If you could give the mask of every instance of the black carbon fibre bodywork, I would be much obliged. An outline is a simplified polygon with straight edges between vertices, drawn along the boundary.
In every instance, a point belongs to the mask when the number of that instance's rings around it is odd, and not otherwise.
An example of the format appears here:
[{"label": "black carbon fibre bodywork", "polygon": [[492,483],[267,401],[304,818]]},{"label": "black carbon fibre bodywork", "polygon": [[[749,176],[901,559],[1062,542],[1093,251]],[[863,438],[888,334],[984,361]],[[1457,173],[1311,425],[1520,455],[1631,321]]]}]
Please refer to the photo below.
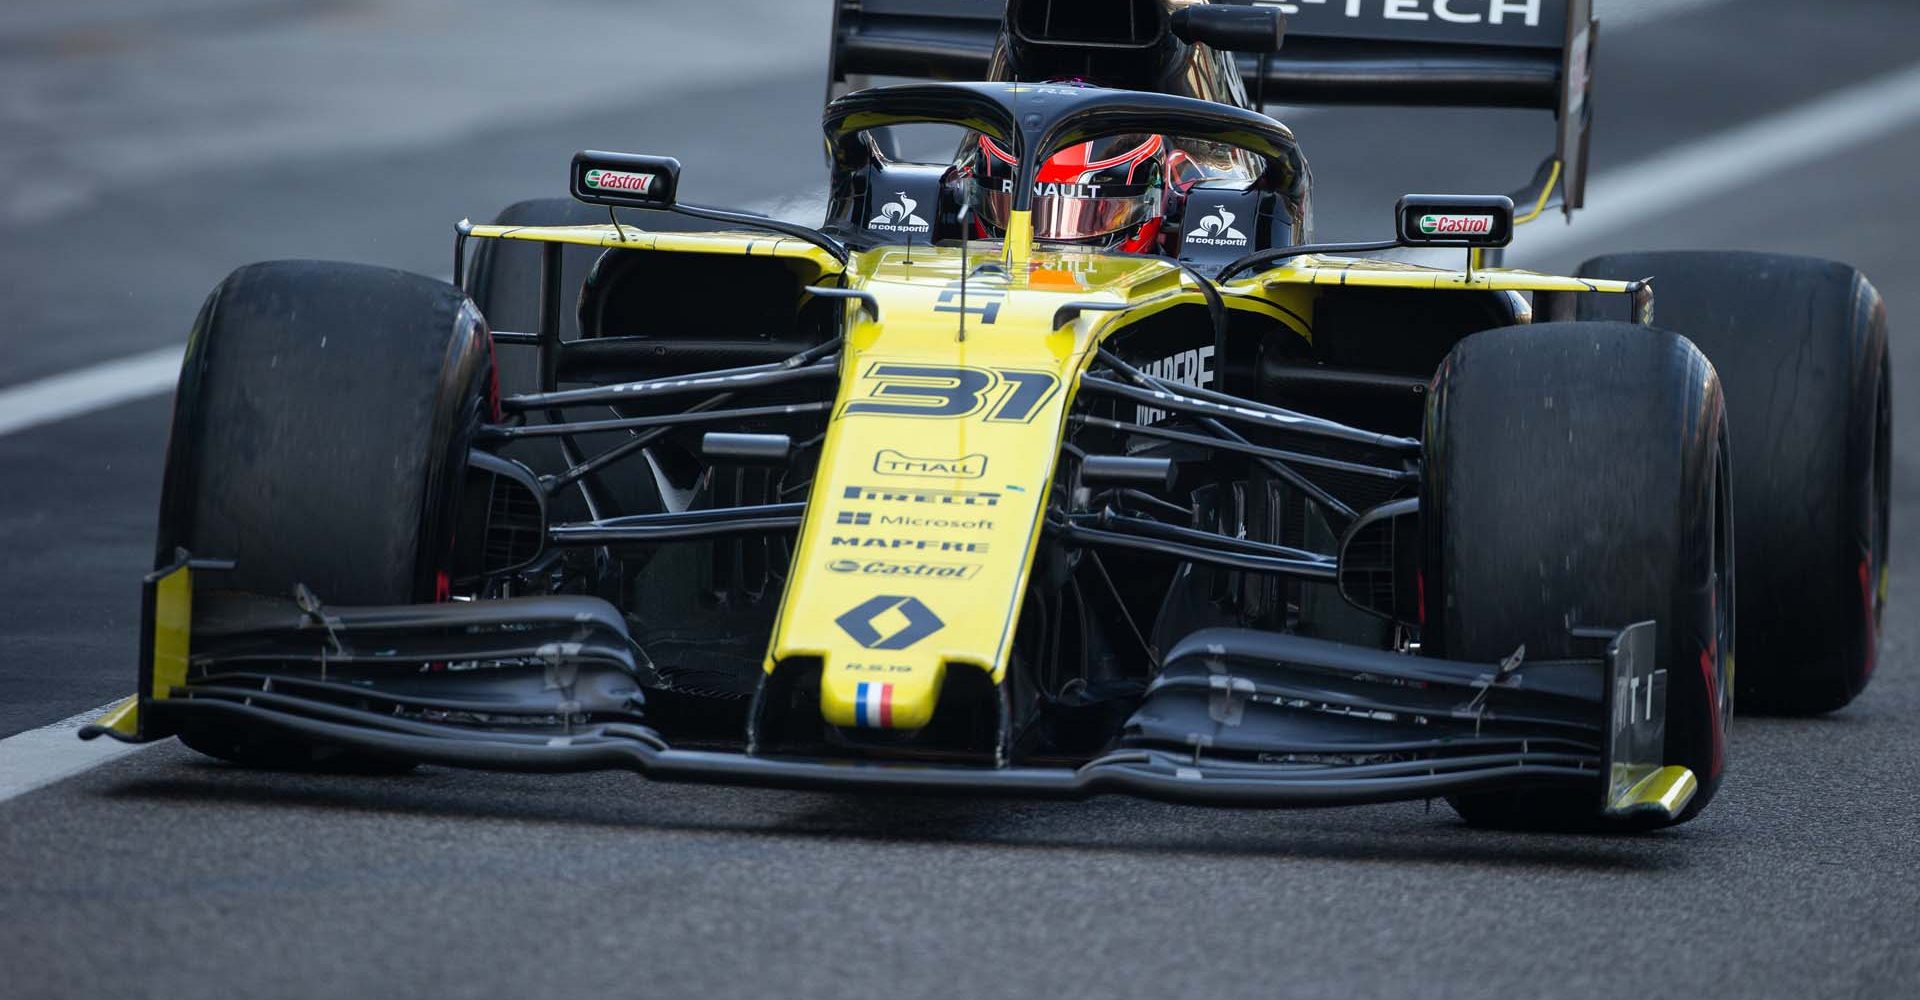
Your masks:
[{"label": "black carbon fibre bodywork", "polygon": [[[653,677],[615,609],[592,598],[542,597],[459,604],[329,609],[255,600],[228,602],[202,613],[189,681],[144,704],[142,739],[200,726],[238,726],[372,756],[495,770],[547,772],[629,769],[651,778],[754,785],[1077,798],[1120,793],[1181,803],[1279,808],[1353,804],[1536,785],[1589,790],[1598,800],[1603,765],[1613,751],[1606,725],[1611,690],[1623,679],[1646,672],[1616,635],[1592,637],[1598,658],[1554,663],[1471,664],[1408,656],[1308,638],[1242,629],[1199,630],[1173,649],[1112,750],[1070,766],[970,765],[678,748],[646,722],[643,685]],[[88,735],[123,735],[97,726]]]}]

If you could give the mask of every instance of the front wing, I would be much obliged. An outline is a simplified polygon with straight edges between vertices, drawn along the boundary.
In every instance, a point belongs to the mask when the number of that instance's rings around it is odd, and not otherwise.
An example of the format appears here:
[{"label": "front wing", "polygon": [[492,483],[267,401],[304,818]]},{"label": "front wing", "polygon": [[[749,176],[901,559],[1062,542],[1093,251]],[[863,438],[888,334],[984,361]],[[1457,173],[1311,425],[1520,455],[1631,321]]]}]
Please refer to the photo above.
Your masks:
[{"label": "front wing", "polygon": [[232,726],[421,763],[526,773],[629,769],[652,779],[804,789],[845,789],[1078,799],[1113,793],[1194,805],[1300,807],[1360,804],[1529,787],[1589,788],[1606,814],[1677,816],[1696,789],[1691,771],[1662,764],[1666,672],[1653,663],[1654,622],[1590,635],[1602,651],[1594,660],[1470,664],[1399,654],[1280,634],[1237,629],[1205,629],[1178,643],[1110,753],[1073,766],[973,765],[675,748],[644,720],[644,690],[652,670],[611,607],[592,597],[547,597],[390,608],[226,607],[194,617],[191,560],[147,580],[141,692],[81,733],[144,743],[195,725]]}]

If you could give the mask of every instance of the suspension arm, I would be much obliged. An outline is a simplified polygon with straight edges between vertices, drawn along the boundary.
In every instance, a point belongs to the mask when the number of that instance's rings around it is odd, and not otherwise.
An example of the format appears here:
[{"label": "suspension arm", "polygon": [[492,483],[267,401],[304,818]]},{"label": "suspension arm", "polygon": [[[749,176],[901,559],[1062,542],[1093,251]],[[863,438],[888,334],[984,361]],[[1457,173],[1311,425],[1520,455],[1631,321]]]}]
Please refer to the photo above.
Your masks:
[{"label": "suspension arm", "polygon": [[1050,522],[1047,527],[1055,537],[1068,544],[1083,546],[1127,549],[1161,555],[1178,560],[1202,563],[1245,571],[1290,576],[1313,581],[1334,582],[1337,578],[1336,560],[1318,556],[1308,559],[1286,558],[1223,549],[1122,532],[1097,529],[1070,522]]},{"label": "suspension arm", "polygon": [[557,546],[593,546],[624,543],[652,544],[731,535],[767,534],[793,531],[799,527],[806,506],[804,502],[783,503],[625,516],[596,521],[553,525],[548,530],[548,543]]},{"label": "suspension arm", "polygon": [[782,362],[716,371],[694,376],[654,379],[558,391],[515,395],[501,399],[504,412],[524,412],[561,406],[628,403],[674,395],[702,392],[737,391],[832,378],[837,374],[837,366],[831,363],[813,363],[830,356],[838,341],[821,345],[828,353],[810,357],[808,351]]},{"label": "suspension arm", "polygon": [[598,432],[701,424],[826,412],[834,405],[829,401],[812,402],[642,416],[638,417],[519,426],[488,424],[481,427],[481,437],[494,440],[515,440],[538,437],[565,436]]}]

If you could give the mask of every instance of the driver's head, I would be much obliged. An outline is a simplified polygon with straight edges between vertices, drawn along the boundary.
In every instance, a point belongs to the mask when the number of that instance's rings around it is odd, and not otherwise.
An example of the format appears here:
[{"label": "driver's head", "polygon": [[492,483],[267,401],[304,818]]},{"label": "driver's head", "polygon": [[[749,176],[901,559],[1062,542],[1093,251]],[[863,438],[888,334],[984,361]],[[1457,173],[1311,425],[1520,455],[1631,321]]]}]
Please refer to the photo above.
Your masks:
[{"label": "driver's head", "polygon": [[[1117,248],[1127,252],[1150,252],[1155,248],[1162,217],[1166,140],[1156,135],[1125,135],[1078,144],[1057,152],[1041,166],[1035,186],[1032,210],[1035,240]],[[1003,234],[1013,208],[1016,159],[998,143],[982,134],[963,155],[972,186],[970,197],[977,218],[992,235]]]}]

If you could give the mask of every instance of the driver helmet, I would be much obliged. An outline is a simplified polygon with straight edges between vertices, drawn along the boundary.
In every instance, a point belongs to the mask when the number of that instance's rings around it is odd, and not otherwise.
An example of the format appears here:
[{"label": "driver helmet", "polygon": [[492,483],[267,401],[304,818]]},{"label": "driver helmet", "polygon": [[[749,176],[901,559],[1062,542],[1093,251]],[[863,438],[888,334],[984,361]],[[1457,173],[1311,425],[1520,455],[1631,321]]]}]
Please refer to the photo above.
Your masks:
[{"label": "driver helmet", "polygon": [[[1164,185],[1168,143],[1159,135],[1128,134],[1076,144],[1058,151],[1041,165],[1035,184],[1032,213],[1035,240],[1117,249],[1130,253],[1155,252],[1163,217]],[[993,138],[976,134],[962,154],[962,168],[971,186],[970,197],[978,237],[1003,236],[1012,210],[1017,161],[1013,155]]]}]

